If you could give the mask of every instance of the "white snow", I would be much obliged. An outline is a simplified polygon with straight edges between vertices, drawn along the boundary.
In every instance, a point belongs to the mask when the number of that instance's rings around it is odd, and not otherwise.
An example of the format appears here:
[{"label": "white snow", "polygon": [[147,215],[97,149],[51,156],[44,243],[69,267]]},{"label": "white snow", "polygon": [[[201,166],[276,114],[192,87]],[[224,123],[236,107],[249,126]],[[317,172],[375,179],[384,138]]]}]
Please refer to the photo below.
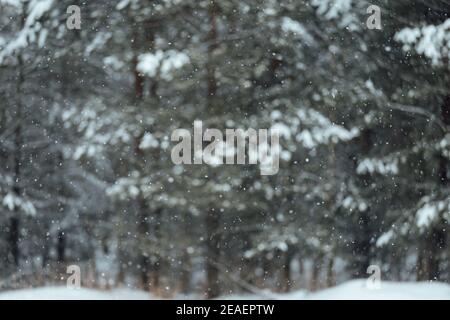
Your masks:
[{"label": "white snow", "polygon": [[438,215],[438,211],[435,205],[429,204],[425,204],[423,207],[418,210],[416,215],[417,219],[417,226],[421,229],[423,229],[429,226],[436,219]]},{"label": "white snow", "polygon": [[349,281],[335,287],[312,293],[309,293],[303,290],[285,294],[279,294],[262,291],[260,294],[240,295],[233,295],[221,297],[221,298],[229,300],[254,299],[271,299],[294,300],[450,300],[450,285],[447,284],[434,282],[435,283],[421,282],[417,283],[411,282],[399,283],[401,282],[389,282],[381,281],[381,285],[379,289],[372,289],[367,284],[367,280],[361,279]]},{"label": "white snow", "polygon": [[63,287],[44,287],[46,288],[26,289],[0,293],[0,300],[146,300],[150,299],[150,294],[142,291],[126,289],[117,289],[109,291],[105,291],[83,288],[78,289]]},{"label": "white snow", "polygon": [[143,150],[153,148],[157,148],[159,145],[158,141],[152,134],[147,132],[144,135],[139,146],[139,148]]},{"label": "white snow", "polygon": [[0,4],[5,5],[10,5],[16,7],[20,7],[21,3],[20,4],[20,0],[0,0]]},{"label": "white snow", "polygon": [[450,58],[450,19],[447,19],[445,22],[439,25],[427,25],[422,27],[412,28],[404,28],[395,35],[395,40],[399,42],[403,43],[403,50],[408,51],[414,48],[417,53],[422,54],[431,60],[434,65],[437,65],[446,58]]},{"label": "white snow", "polygon": [[394,231],[392,230],[390,230],[384,233],[377,239],[376,244],[377,247],[382,247],[389,243],[392,239],[394,236]]},{"label": "white snow", "polygon": [[155,54],[151,53],[143,54],[139,56],[139,62],[137,66],[137,69],[144,74],[148,76],[153,77],[156,75],[157,71],[162,59],[163,59],[163,52],[159,50]]},{"label": "white snow", "polygon": [[305,27],[299,22],[288,17],[283,17],[281,24],[281,26],[282,30],[286,33],[291,33],[297,36],[299,36],[308,43],[312,44],[314,41],[313,37],[309,34]]},{"label": "white snow", "polygon": [[374,173],[375,172],[379,173],[383,175],[392,174],[396,175],[399,171],[398,166],[398,159],[370,159],[366,158],[358,164],[357,171],[358,174]]},{"label": "white snow", "polygon": [[387,282],[381,281],[381,285],[380,289],[370,289],[367,285],[366,280],[352,280],[336,287],[310,294],[305,297],[306,299],[323,300],[335,299],[336,300],[380,300],[384,299],[389,300],[430,300],[434,299],[441,300],[450,300],[450,285],[442,283],[430,283],[426,282],[414,283],[410,282],[406,283],[394,282]]},{"label": "white snow", "polygon": [[119,2],[116,7],[117,10],[121,10],[125,8],[125,7],[129,5],[130,1],[131,0],[123,0]]},{"label": "white snow", "polygon": [[[381,285],[379,289],[372,289],[367,285],[367,281],[363,279],[352,280],[332,288],[312,293],[301,290],[285,294],[273,293],[263,290],[254,294],[240,294],[223,296],[219,299],[232,300],[251,299],[249,300],[266,299],[301,300],[379,300],[383,299],[390,300],[450,300],[450,285],[444,283],[432,282],[391,282],[381,281]],[[0,300],[110,300],[148,300],[156,298],[143,291],[127,289],[117,289],[109,291],[104,291],[84,288],[78,289],[74,289],[63,287],[47,287],[43,288],[28,289],[4,292],[0,294]]]},{"label": "white snow", "polygon": [[351,30],[354,30],[358,28],[357,25],[358,24],[352,12],[352,8],[355,3],[351,0],[312,0],[311,2],[312,6],[317,7],[316,12],[319,16],[323,16],[327,20],[339,19],[339,27],[347,27]]},{"label": "white snow", "polygon": [[46,33],[43,28],[39,20],[44,14],[51,10],[53,4],[53,0],[32,0],[27,7],[28,15],[25,22],[24,28],[19,32],[18,36],[11,40],[0,53],[0,63],[2,63],[6,56],[13,54],[16,51],[25,48],[29,44],[38,41],[38,45],[42,47],[45,43]]},{"label": "white snow", "polygon": [[328,118],[322,114],[314,110],[307,108],[300,108],[297,112],[297,117],[292,117],[288,126],[284,128],[280,127],[280,121],[277,125],[282,131],[282,133],[285,139],[292,137],[304,147],[308,149],[314,148],[321,144],[328,143],[336,143],[340,141],[348,141],[359,135],[360,131],[356,128],[347,129],[344,127],[333,122]]},{"label": "white snow", "polygon": [[161,50],[157,50],[155,53],[151,53],[141,54],[139,57],[139,62],[137,68],[140,72],[147,76],[151,77],[155,77],[159,72],[161,75],[161,77],[167,80],[171,80],[173,71],[180,68],[186,64],[190,61],[189,57],[186,53],[173,50],[170,50],[165,52]]},{"label": "white snow", "polygon": [[[3,197],[2,202],[3,206],[7,208],[11,211],[12,211],[17,208],[23,212],[31,216],[33,216],[36,214],[36,210],[34,206],[31,202],[26,200],[21,197],[17,196],[12,193],[8,193]],[[0,198],[1,200],[1,195]]]},{"label": "white snow", "polygon": [[325,15],[326,19],[333,19],[338,17],[342,14],[349,12],[352,6],[352,0],[333,0],[335,1],[327,0],[313,0],[312,3],[313,6],[317,6],[317,13],[321,15]]},{"label": "white snow", "polygon": [[89,44],[86,48],[85,51],[85,55],[88,56],[93,52],[96,50],[103,48],[112,35],[108,32],[107,33],[103,32],[102,33],[98,33],[95,37]]}]

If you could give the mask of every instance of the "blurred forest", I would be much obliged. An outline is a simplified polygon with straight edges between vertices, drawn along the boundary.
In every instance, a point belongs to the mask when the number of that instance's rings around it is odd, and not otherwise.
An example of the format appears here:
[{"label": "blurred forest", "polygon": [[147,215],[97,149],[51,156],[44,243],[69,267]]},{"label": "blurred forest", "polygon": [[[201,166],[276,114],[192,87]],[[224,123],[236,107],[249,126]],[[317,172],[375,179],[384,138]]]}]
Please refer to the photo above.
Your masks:
[{"label": "blurred forest", "polygon": [[[267,289],[281,293],[299,289],[318,290],[354,278],[366,278],[369,265],[380,265],[382,280],[450,282],[449,222],[450,218],[450,0],[391,1],[383,0],[112,0],[0,0],[0,290],[65,283],[67,266],[80,265],[83,286],[102,288],[129,286],[169,297],[181,293],[211,298],[227,294]],[[170,157],[172,131],[179,128],[192,129],[194,120],[201,120],[208,128],[277,128],[281,133],[282,150],[278,175],[262,176],[257,165],[174,165]],[[368,6],[377,4],[381,9],[381,30],[367,28]],[[81,29],[67,28],[68,6],[81,7]]]}]

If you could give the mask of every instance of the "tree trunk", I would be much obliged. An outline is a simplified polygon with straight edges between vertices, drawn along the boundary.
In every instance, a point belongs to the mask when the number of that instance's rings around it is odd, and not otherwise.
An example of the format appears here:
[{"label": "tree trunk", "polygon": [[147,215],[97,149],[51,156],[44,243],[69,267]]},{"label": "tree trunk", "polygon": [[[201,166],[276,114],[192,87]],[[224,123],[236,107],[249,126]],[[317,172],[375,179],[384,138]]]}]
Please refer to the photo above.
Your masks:
[{"label": "tree trunk", "polygon": [[[219,271],[217,265],[219,262],[219,253],[218,253],[220,241],[217,233],[220,223],[220,219],[217,211],[212,208],[206,217],[206,226],[208,239],[207,244],[206,256],[207,286],[207,298],[214,298],[220,295],[219,278]],[[216,19],[217,11],[217,5],[215,0],[211,0],[208,10],[210,28],[208,38],[208,52],[207,75],[208,88],[207,95],[207,105],[209,112],[214,110],[217,92],[217,80],[215,75],[216,69],[213,57],[217,44],[217,23]]]},{"label": "tree trunk", "polygon": [[[22,91],[22,87],[25,80],[23,73],[23,59],[20,53],[18,56],[18,80],[16,89],[17,99],[17,118],[18,124],[15,130],[15,137],[14,142],[15,146],[14,159],[14,184],[13,191],[16,197],[20,198],[22,194],[21,183],[22,149],[23,142],[22,131],[22,112],[23,106],[21,97],[23,93]],[[18,268],[20,260],[20,251],[19,247],[20,237],[20,208],[15,205],[14,210],[13,217],[10,218],[9,235],[9,241],[10,251],[14,265]]]},{"label": "tree trunk", "polygon": [[136,53],[132,61],[134,80],[134,96],[136,101],[141,101],[143,98],[144,82],[144,78],[142,74],[138,71],[138,58],[137,53]]},{"label": "tree trunk", "polygon": [[292,278],[291,267],[290,267],[293,255],[292,249],[285,253],[285,259],[282,270],[282,275],[281,279],[282,291],[287,292],[291,291],[292,283]]},{"label": "tree trunk", "polygon": [[216,297],[220,295],[219,276],[219,271],[217,265],[219,262],[219,243],[220,245],[219,236],[217,233],[219,226],[219,220],[217,214],[215,210],[211,210],[208,214],[206,218],[207,239],[206,252],[206,261],[207,283],[207,298],[211,299]]},{"label": "tree trunk", "polygon": [[306,282],[304,260],[302,256],[301,255],[298,259],[299,269],[299,281],[300,281],[299,285],[302,287],[307,287],[307,283]]},{"label": "tree trunk", "polygon": [[335,284],[334,264],[334,259],[331,255],[328,261],[327,272],[327,287],[333,287]]},{"label": "tree trunk", "polygon": [[446,232],[440,229],[436,228],[432,228],[429,232],[425,240],[425,252],[423,253],[425,257],[424,266],[422,267],[424,272],[423,280],[437,281],[441,280],[440,267],[441,260],[440,256],[442,249],[445,245],[446,241]]},{"label": "tree trunk", "polygon": [[190,292],[191,286],[191,265],[190,256],[187,250],[184,250],[183,257],[183,263],[181,267],[180,285],[180,289],[183,294],[187,294]]},{"label": "tree trunk", "polygon": [[[45,269],[47,268],[49,262],[50,256],[49,237],[46,235],[44,239],[44,241],[42,249],[42,268]],[[48,227],[47,227],[43,230],[48,230]]]},{"label": "tree trunk", "polygon": [[20,256],[19,245],[19,218],[17,217],[11,217],[10,219],[9,232],[9,241],[10,251],[12,259],[12,261],[15,267],[19,267]]},{"label": "tree trunk", "polygon": [[147,207],[144,199],[140,196],[138,200],[138,214],[139,220],[138,227],[140,251],[139,264],[140,262],[140,277],[142,289],[146,291],[150,291],[150,278],[149,280],[150,264],[149,253],[144,249],[145,244],[149,239],[149,223],[147,213]]},{"label": "tree trunk", "polygon": [[425,280],[426,276],[425,278],[426,273],[424,260],[425,260],[423,255],[424,251],[424,249],[422,248],[418,248],[417,261],[416,275],[416,279],[417,281],[421,281]]},{"label": "tree trunk", "polygon": [[159,244],[161,237],[162,212],[161,208],[157,208],[154,213],[154,218],[152,222],[156,244],[159,249],[153,252],[152,275],[152,284],[154,291],[158,291],[160,287],[160,283],[162,268],[161,263],[162,265],[162,256],[160,251],[161,249]]},{"label": "tree trunk", "polygon": [[311,276],[310,283],[310,290],[313,291],[320,289],[320,278],[319,280],[321,269],[322,269],[323,257],[322,255],[319,255],[314,258],[313,263]]},{"label": "tree trunk", "polygon": [[371,244],[370,240],[371,240],[370,236],[371,232],[369,219],[368,212],[361,212],[358,223],[360,229],[359,236],[355,244],[355,251],[357,258],[357,264],[355,272],[355,277],[360,278],[366,276],[367,270],[370,265],[371,258],[370,249]]},{"label": "tree trunk", "polygon": [[[354,277],[359,278],[366,276],[367,269],[370,265],[371,259],[371,241],[373,234],[370,224],[370,218],[372,213],[370,206],[366,210],[358,213],[357,230],[352,253],[355,257],[354,273]],[[360,142],[361,157],[363,158],[369,156],[373,143],[373,129],[366,129],[361,133]],[[371,174],[364,174],[359,177],[359,181],[364,189],[368,189],[371,187],[372,179]],[[355,172],[358,164],[355,157]]]},{"label": "tree trunk", "polygon": [[65,261],[66,241],[66,237],[64,231],[59,231],[57,239],[57,261],[59,265],[62,265]]}]

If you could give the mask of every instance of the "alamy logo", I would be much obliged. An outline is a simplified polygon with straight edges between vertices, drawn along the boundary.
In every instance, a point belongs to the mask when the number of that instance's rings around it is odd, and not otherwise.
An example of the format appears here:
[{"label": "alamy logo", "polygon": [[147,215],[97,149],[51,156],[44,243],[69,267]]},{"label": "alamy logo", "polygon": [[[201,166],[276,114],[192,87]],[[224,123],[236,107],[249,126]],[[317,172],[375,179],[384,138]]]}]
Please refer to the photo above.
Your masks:
[{"label": "alamy logo", "polygon": [[[246,130],[240,129],[226,129],[224,134],[218,129],[207,129],[203,131],[203,125],[202,121],[194,121],[193,138],[190,131],[186,129],[178,129],[174,130],[171,136],[172,141],[180,142],[172,148],[171,157],[174,164],[207,164],[213,166],[217,166],[225,164],[237,164],[242,165],[247,164],[254,165],[259,164],[261,175],[274,175],[278,173],[279,169],[279,159],[280,153],[279,136],[279,132],[276,130],[261,129],[257,130],[250,128]],[[204,142],[208,143],[204,148]],[[270,135],[270,144],[269,141],[269,133]]]},{"label": "alamy logo", "polygon": [[70,5],[67,9],[67,14],[71,15],[67,18],[66,25],[69,30],[80,30],[81,28],[81,9],[79,6],[75,5]]},{"label": "alamy logo", "polygon": [[381,22],[381,9],[379,6],[375,5],[370,5],[367,9],[367,14],[370,14],[366,22],[367,27],[371,30],[375,29],[380,30],[382,29]]},{"label": "alamy logo", "polygon": [[79,266],[77,265],[71,265],[67,267],[67,269],[66,273],[71,275],[67,278],[66,286],[67,284],[67,288],[74,289],[80,289],[81,287],[81,270]]},{"label": "alamy logo", "polygon": [[370,274],[369,278],[367,279],[366,284],[367,288],[371,290],[377,290],[381,288],[381,268],[377,265],[370,265],[367,269],[367,274]]}]

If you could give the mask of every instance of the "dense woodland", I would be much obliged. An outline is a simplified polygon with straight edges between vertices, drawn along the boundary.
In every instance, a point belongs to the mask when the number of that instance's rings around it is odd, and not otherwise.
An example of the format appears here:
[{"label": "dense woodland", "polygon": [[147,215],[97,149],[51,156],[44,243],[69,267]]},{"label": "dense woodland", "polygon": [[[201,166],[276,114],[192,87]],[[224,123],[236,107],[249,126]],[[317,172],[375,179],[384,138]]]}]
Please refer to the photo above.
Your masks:
[{"label": "dense woodland", "polygon": [[[317,290],[354,278],[367,278],[368,265],[380,265],[382,280],[450,282],[450,71],[450,2],[446,0],[389,1],[343,0],[99,0],[0,0],[0,290],[65,283],[67,265],[80,265],[83,286],[102,288],[129,286],[167,297],[179,294],[194,294],[207,298],[239,292]],[[266,177],[254,165],[175,165],[170,159],[172,131],[179,128],[192,129],[195,119],[212,128],[277,128],[281,133],[280,172]],[[373,4],[381,8],[381,30],[367,28],[367,8]],[[67,28],[68,6],[81,7],[81,29]]]}]

